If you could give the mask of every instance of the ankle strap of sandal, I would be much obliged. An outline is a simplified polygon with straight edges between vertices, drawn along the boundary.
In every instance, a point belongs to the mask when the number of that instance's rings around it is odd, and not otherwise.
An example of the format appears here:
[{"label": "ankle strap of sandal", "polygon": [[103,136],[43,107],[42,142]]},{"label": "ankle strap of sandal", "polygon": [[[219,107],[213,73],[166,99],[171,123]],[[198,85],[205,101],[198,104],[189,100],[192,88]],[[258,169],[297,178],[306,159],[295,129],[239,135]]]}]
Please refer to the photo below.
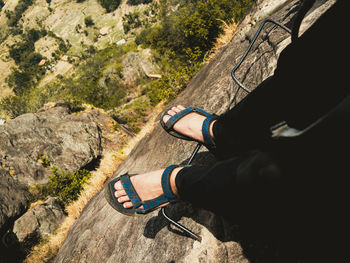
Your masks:
[{"label": "ankle strap of sandal", "polygon": [[211,147],[215,147],[215,143],[213,139],[210,135],[210,133],[209,129],[212,122],[218,118],[218,116],[214,114],[213,114],[209,116],[204,120],[202,128],[202,132],[205,144]]},{"label": "ankle strap of sandal", "polygon": [[169,200],[171,202],[178,200],[178,197],[174,195],[173,191],[172,191],[170,182],[170,178],[172,171],[176,168],[180,166],[176,165],[169,165],[165,170],[162,175],[161,183],[164,194]]}]

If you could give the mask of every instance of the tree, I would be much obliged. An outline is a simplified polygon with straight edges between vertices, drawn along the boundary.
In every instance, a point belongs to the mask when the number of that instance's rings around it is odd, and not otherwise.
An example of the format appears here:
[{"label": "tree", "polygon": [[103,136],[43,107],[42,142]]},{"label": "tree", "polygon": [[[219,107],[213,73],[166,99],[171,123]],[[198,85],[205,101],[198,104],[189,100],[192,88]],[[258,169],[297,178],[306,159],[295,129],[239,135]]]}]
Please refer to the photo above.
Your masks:
[{"label": "tree", "polygon": [[0,11],[1,11],[3,7],[5,4],[6,3],[2,0],[0,0]]},{"label": "tree", "polygon": [[117,9],[119,6],[121,2],[121,0],[98,0],[101,5],[101,6],[105,8],[107,12],[111,12]]},{"label": "tree", "polygon": [[92,18],[90,17],[92,16],[87,16],[89,17],[85,17],[84,21],[86,26],[89,27],[94,25],[94,22]]},{"label": "tree", "polygon": [[132,5],[147,4],[152,2],[152,0],[128,0],[127,3],[127,4]]}]

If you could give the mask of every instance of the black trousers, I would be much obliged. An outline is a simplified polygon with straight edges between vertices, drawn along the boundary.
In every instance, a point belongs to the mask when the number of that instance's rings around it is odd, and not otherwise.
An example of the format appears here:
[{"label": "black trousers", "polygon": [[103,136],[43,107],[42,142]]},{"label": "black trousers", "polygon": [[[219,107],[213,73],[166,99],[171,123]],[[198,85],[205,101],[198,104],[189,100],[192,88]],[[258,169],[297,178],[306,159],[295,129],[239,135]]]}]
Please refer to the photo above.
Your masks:
[{"label": "black trousers", "polygon": [[[310,244],[316,244],[319,249],[330,239],[333,243],[341,237],[346,227],[346,209],[348,202],[346,178],[350,175],[350,171],[344,151],[350,150],[349,138],[350,110],[349,87],[347,79],[347,69],[341,61],[349,54],[346,42],[341,39],[346,9],[344,6],[347,1],[339,1],[331,8],[306,32],[296,41],[291,44],[281,53],[276,70],[273,76],[267,79],[234,108],[219,117],[213,128],[217,149],[216,153],[219,160],[214,166],[193,166],[183,168],[176,177],[176,185],[181,199],[240,223],[253,224],[259,222],[261,226],[274,228],[276,233],[285,233],[288,228],[288,237],[298,239],[304,249],[312,252]],[[303,135],[292,139],[272,139],[270,128],[284,120],[289,126],[302,130],[307,128],[326,114],[326,118]]]}]

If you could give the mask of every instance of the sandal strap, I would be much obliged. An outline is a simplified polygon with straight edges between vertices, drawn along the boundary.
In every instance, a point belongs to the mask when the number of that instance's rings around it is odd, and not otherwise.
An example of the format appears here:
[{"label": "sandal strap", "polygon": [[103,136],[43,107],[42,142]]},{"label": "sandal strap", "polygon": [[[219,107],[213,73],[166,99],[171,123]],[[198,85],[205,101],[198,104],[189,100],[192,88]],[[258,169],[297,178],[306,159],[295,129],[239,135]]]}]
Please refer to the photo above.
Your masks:
[{"label": "sandal strap", "polygon": [[[164,171],[162,175],[161,182],[162,187],[164,194],[156,198],[146,201],[142,201],[134,188],[130,179],[131,176],[129,174],[125,174],[120,177],[120,180],[127,195],[135,208],[137,213],[145,214],[151,211],[159,206],[164,203],[170,202],[174,202],[178,200],[178,197],[174,195],[171,189],[170,180],[170,176],[173,170],[179,166],[177,165],[169,165]],[[138,208],[143,205],[143,209]]]},{"label": "sandal strap", "polygon": [[[165,129],[165,130],[169,132],[173,130],[173,127],[176,123],[179,120],[190,113],[195,112],[206,117],[205,121],[203,122],[202,131],[203,136],[204,140],[204,144],[210,147],[214,147],[215,143],[211,137],[209,132],[209,128],[212,121],[217,120],[218,116],[214,114],[211,114],[197,107],[187,107],[187,108],[179,112],[170,118],[167,122],[162,125]],[[175,137],[179,137],[183,139],[189,140],[193,140],[193,139],[185,135],[181,135],[180,133],[176,132],[178,135]]]},{"label": "sandal strap", "polygon": [[204,140],[204,144],[209,146],[214,148],[215,144],[211,136],[209,131],[210,125],[212,122],[218,118],[218,116],[214,114],[213,114],[209,116],[204,120],[202,127],[202,132]]},{"label": "sandal strap", "polygon": [[137,214],[138,213],[145,214],[155,209],[161,205],[162,204],[169,202],[174,202],[178,200],[178,197],[174,195],[171,189],[170,180],[170,176],[173,170],[179,166],[177,165],[169,165],[164,171],[162,175],[161,182],[162,187],[164,194],[156,198],[142,202],[140,203],[143,205],[143,209],[136,209]]},{"label": "sandal strap", "polygon": [[187,107],[187,108],[177,113],[173,116],[165,123],[164,124],[165,129],[168,131],[172,130],[174,125],[175,125],[178,120],[185,116],[194,111],[194,107]]},{"label": "sandal strap", "polygon": [[164,194],[170,202],[173,202],[178,200],[178,197],[174,195],[171,189],[170,180],[170,178],[172,171],[176,168],[180,166],[176,165],[169,165],[165,170],[162,175],[161,183],[163,190]]},{"label": "sandal strap", "polygon": [[138,213],[145,214],[153,210],[162,204],[169,202],[168,198],[164,195],[162,195],[156,198],[151,200],[145,201],[142,203],[143,207],[143,209],[138,208],[136,211]]},{"label": "sandal strap", "polygon": [[141,206],[142,204],[142,202],[136,191],[133,186],[130,179],[130,175],[129,174],[125,174],[123,175],[122,175],[120,180],[126,193],[128,196],[134,207],[137,208]]}]

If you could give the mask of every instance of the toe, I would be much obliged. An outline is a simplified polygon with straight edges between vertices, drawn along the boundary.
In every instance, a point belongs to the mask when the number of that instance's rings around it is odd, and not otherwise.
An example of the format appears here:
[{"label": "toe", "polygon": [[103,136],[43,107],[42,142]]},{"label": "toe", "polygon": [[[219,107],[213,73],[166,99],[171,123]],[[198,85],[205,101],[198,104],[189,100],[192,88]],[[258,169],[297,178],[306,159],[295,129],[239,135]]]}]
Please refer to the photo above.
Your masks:
[{"label": "toe", "polygon": [[127,202],[123,203],[123,205],[124,208],[129,208],[133,207],[133,204],[130,202]]},{"label": "toe", "polygon": [[118,202],[121,203],[128,202],[129,201],[130,203],[130,200],[128,196],[123,196],[118,198]]},{"label": "toe", "polygon": [[171,117],[172,116],[166,115],[163,117],[163,122],[166,123]]},{"label": "toe", "polygon": [[183,106],[181,105],[180,105],[178,105],[177,108],[181,110],[187,109]]},{"label": "toe", "polygon": [[177,113],[177,112],[171,109],[171,110],[168,111],[168,115],[173,116]]},{"label": "toe", "polygon": [[177,113],[178,113],[183,110],[177,107],[174,107],[171,109]]},{"label": "toe", "polygon": [[117,190],[123,190],[123,187],[121,181],[119,181],[115,183],[114,186],[115,190],[119,191]]},{"label": "toe", "polygon": [[126,190],[120,190],[115,192],[115,196],[118,198],[124,196],[126,196],[127,195],[125,191]]}]

